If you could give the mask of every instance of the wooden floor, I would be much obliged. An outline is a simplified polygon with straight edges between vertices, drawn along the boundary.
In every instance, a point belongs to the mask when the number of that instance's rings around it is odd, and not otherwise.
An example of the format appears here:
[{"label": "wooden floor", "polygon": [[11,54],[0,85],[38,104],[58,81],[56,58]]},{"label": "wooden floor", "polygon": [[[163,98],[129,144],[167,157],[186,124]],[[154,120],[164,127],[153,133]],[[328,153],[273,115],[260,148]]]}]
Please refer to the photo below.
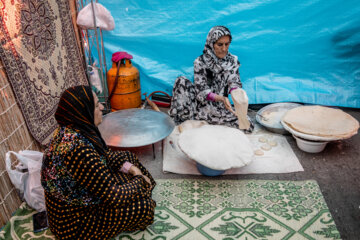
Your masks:
[{"label": "wooden floor", "polygon": [[[329,143],[323,152],[315,154],[307,153],[299,150],[294,140],[290,135],[286,136],[296,155],[304,168],[304,172],[284,174],[260,174],[238,175],[226,175],[217,177],[221,179],[257,179],[280,180],[302,180],[315,179],[319,184],[328,206],[336,223],[337,227],[341,234],[342,239],[347,239],[356,240],[360,239],[360,133],[349,139],[341,141]],[[155,143],[155,153],[156,157],[154,160],[151,146],[131,149],[138,154],[142,163],[146,166],[156,179],[183,178],[206,178],[205,176],[181,175],[162,172],[162,149],[161,142]],[[346,109],[342,109],[360,121],[360,109]],[[253,106],[253,110],[257,110],[257,106]]]}]

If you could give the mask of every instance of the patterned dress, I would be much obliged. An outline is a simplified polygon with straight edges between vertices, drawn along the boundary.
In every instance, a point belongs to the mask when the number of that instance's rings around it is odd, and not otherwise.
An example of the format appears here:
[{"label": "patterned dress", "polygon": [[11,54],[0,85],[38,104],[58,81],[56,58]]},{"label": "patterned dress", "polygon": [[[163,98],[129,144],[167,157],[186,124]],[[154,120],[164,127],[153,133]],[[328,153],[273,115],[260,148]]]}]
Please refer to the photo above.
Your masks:
[{"label": "patterned dress", "polygon": [[[128,151],[113,151],[104,146],[101,136],[97,133],[98,129],[87,119],[93,119],[94,105],[87,106],[93,101],[91,87],[86,87],[83,92],[80,88],[69,92],[62,102],[62,98],[55,116],[60,125],[54,134],[49,146],[45,151],[41,174],[41,182],[44,189],[49,226],[53,234],[59,239],[109,239],[125,231],[143,230],[153,222],[155,203],[151,197],[155,182],[148,171],[140,164],[136,156]],[[134,176],[121,172],[121,168],[126,161],[131,163],[140,169],[142,173],[150,179],[152,184],[147,183],[144,177],[140,175]],[[77,97],[81,91],[82,97]],[[85,124],[88,131],[84,130]],[[76,122],[82,122],[81,126]]]},{"label": "patterned dress", "polygon": [[220,59],[216,57],[213,46],[216,41],[223,36],[231,36],[230,31],[225,27],[221,26],[217,26],[212,28],[208,34],[205,46],[202,55],[197,58],[194,62],[194,84],[189,80],[182,76],[177,78],[173,87],[171,107],[168,114],[173,118],[177,125],[189,119],[204,120],[211,124],[224,125],[232,127],[238,127],[237,117],[225,108],[223,102],[208,101],[207,96],[210,92],[227,97],[232,89],[241,88],[242,84],[240,80],[239,70],[240,64],[237,57],[228,52],[224,59]]}]

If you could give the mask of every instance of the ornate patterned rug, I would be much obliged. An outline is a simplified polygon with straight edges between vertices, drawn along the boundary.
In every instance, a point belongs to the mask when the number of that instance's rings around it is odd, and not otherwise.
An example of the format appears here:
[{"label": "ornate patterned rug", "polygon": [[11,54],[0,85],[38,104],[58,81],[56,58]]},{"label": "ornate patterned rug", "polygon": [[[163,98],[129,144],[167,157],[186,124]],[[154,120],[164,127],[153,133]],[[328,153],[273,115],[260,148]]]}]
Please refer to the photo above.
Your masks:
[{"label": "ornate patterned rug", "polygon": [[[140,239],[144,240],[155,239],[211,239],[215,240],[220,239],[232,240],[239,239],[272,239],[276,240],[285,239],[340,239],[340,235],[329,211],[316,181],[311,180],[305,181],[230,180],[201,180],[180,179],[176,180],[157,180],[158,185],[154,190],[153,196],[157,203],[154,223],[145,230],[129,233],[123,233],[114,239]],[[7,224],[0,232],[0,239],[54,239],[49,229],[39,233],[32,233],[32,215],[36,212],[23,204]]]},{"label": "ornate patterned rug", "polygon": [[6,70],[7,75],[12,87],[29,129],[34,138],[41,143],[46,143],[47,139],[56,127],[54,115],[61,93],[68,87],[83,84],[88,84],[83,65],[83,61],[79,51],[72,22],[68,0],[29,0],[25,1],[15,0],[0,0],[0,40],[1,44],[0,51],[0,56]]}]

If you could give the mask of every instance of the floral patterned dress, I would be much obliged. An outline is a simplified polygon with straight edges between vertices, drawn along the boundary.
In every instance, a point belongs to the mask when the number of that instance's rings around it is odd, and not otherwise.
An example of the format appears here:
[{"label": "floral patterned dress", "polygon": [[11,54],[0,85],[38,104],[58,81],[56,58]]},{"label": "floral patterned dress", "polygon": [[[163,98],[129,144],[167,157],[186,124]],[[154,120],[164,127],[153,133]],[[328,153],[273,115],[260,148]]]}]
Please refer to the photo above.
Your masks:
[{"label": "floral patterned dress", "polygon": [[169,113],[177,125],[189,119],[204,120],[210,124],[225,125],[238,128],[238,123],[237,118],[234,114],[227,110],[222,102],[209,101],[207,97],[210,92],[223,96],[228,96],[233,88],[241,88],[242,84],[240,80],[239,70],[240,64],[237,57],[228,52],[224,59],[217,58],[215,54],[213,44],[220,38],[226,35],[231,37],[231,32],[225,27],[221,26],[217,26],[212,28],[208,34],[203,54],[194,60],[194,83],[182,76],[177,78],[173,87],[171,107]]}]

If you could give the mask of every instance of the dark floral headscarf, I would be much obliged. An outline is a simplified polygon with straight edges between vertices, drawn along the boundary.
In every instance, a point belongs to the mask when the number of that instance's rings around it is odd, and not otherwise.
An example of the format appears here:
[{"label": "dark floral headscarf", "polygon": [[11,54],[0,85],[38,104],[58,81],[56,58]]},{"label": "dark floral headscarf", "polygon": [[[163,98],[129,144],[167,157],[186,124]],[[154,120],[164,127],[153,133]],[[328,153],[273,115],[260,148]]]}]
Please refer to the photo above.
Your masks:
[{"label": "dark floral headscarf", "polygon": [[95,109],[93,93],[90,86],[75,86],[65,90],[60,99],[55,115],[56,120],[60,126],[65,126],[73,129],[79,132],[89,140],[93,144],[95,148],[101,155],[105,155],[105,151],[107,150],[107,146],[100,133],[97,126],[95,126],[94,121],[94,111]]},{"label": "dark floral headscarf", "polygon": [[225,36],[229,36],[231,42],[232,38],[231,33],[229,29],[224,26],[216,26],[212,28],[211,29],[207,36],[206,43],[203,52],[203,60],[205,63],[208,69],[210,69],[215,73],[220,73],[221,71],[228,70],[234,70],[238,68],[239,67],[239,63],[237,57],[238,56],[232,55],[229,51],[227,54],[223,59],[219,59],[216,55],[214,49],[214,43],[222,37]]}]

